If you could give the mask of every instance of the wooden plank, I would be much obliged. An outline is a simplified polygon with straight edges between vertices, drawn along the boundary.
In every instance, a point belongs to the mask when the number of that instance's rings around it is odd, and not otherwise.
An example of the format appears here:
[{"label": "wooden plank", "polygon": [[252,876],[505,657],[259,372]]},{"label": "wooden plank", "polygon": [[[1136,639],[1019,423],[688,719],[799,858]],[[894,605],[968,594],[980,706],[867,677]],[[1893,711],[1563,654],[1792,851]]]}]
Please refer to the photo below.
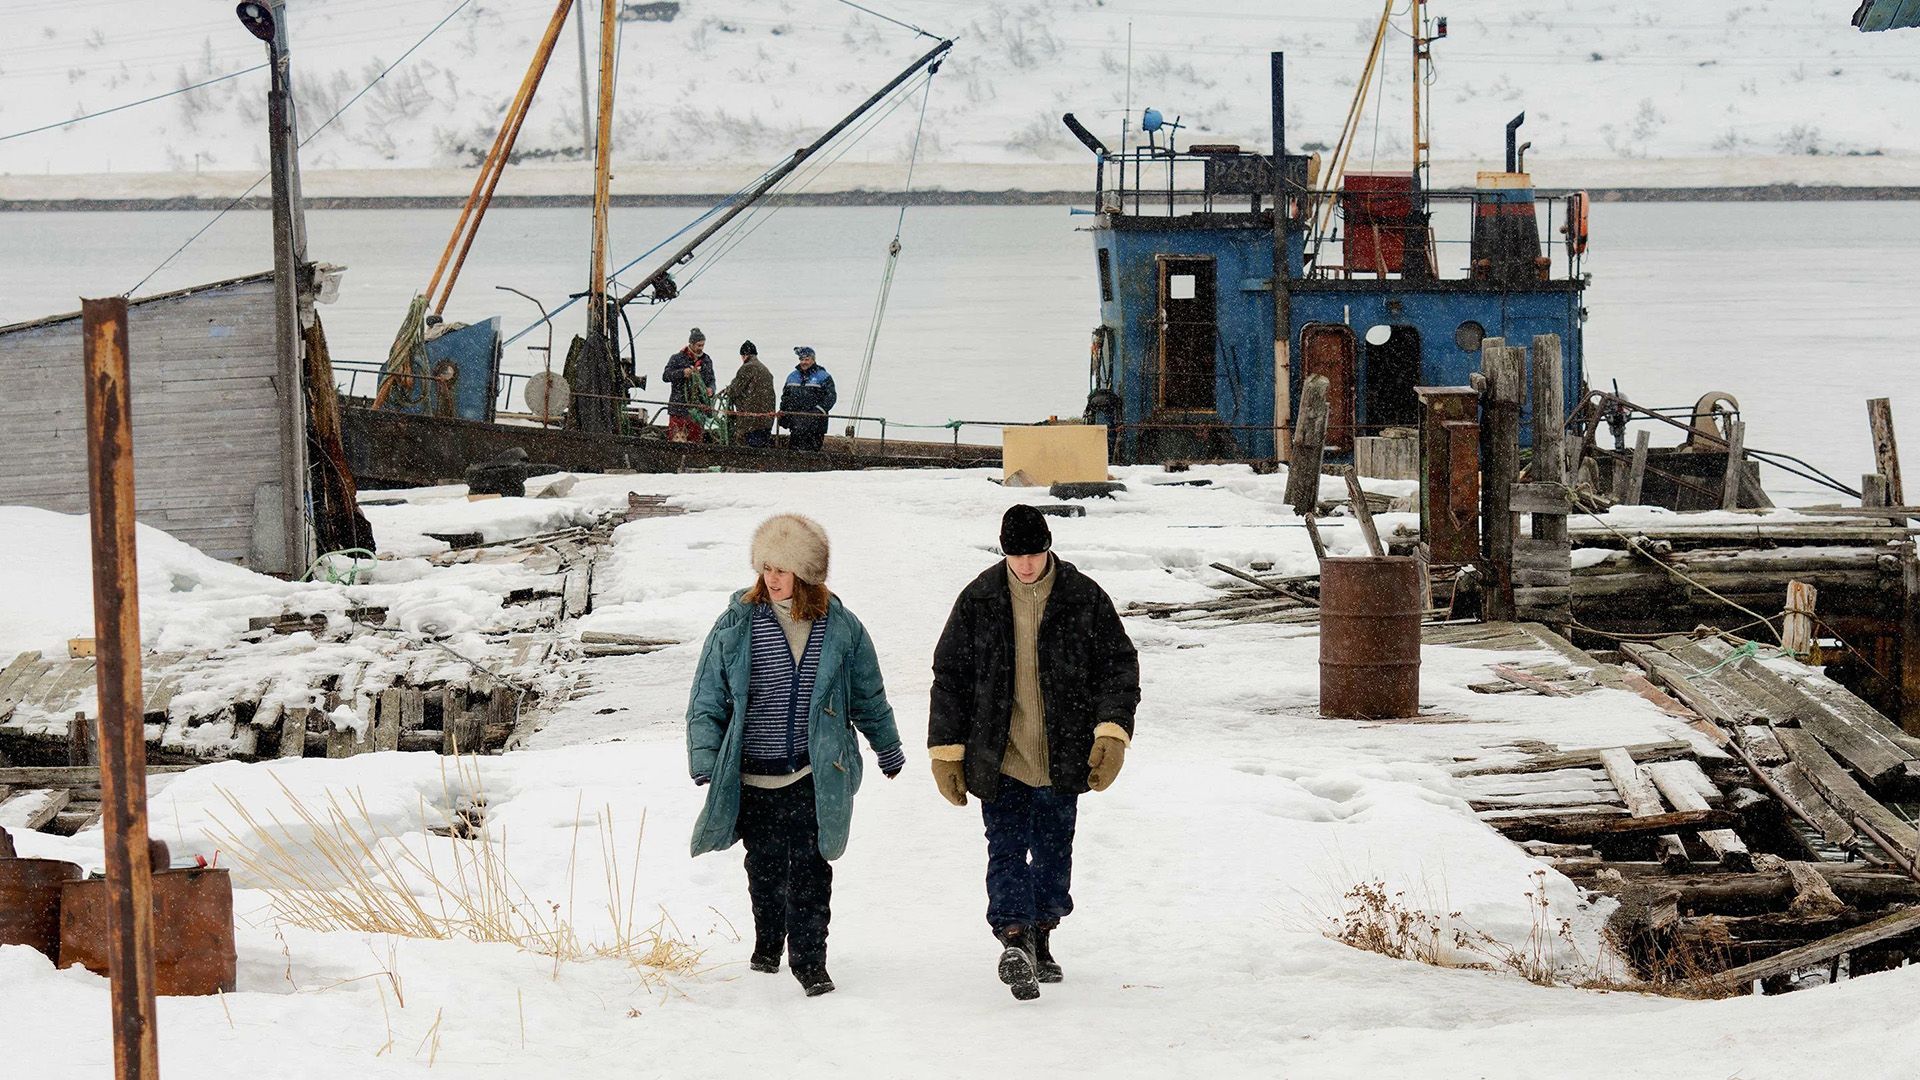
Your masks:
[{"label": "wooden plank", "polygon": [[1886,478],[1886,495],[1888,504],[1904,506],[1906,502],[1900,468],[1895,431],[1889,398],[1874,398],[1867,402],[1871,435],[1873,440],[1877,472]]},{"label": "wooden plank", "polygon": [[1356,470],[1350,464],[1342,470],[1349,495],[1349,509],[1358,522],[1370,554],[1377,559],[1386,555],[1386,550],[1382,544]]},{"label": "wooden plank", "polygon": [[1863,840],[1849,822],[1839,814],[1807,777],[1803,769],[1797,763],[1789,762],[1770,771],[1770,777],[1790,812],[1813,827],[1829,842],[1847,851],[1857,850]]},{"label": "wooden plank", "polygon": [[[1490,670],[1501,679],[1529,689],[1544,696],[1566,698],[1572,695],[1542,678],[1522,670],[1511,664],[1502,663],[1490,665]],[[1603,765],[1605,760],[1603,753]]]},{"label": "wooden plank", "polygon": [[1840,816],[1851,825],[1857,818],[1866,822],[1904,850],[1896,853],[1911,861],[1920,847],[1920,833],[1869,795],[1838,762],[1833,759],[1810,732],[1794,729],[1776,729],[1776,734],[1782,746],[1793,762],[1799,766],[1809,782],[1833,807]]},{"label": "wooden plank", "polygon": [[306,739],[309,729],[309,720],[317,710],[301,707],[283,709],[280,728],[278,756],[282,758],[297,758],[305,755]]},{"label": "wooden plank", "polygon": [[[101,783],[98,765],[76,766],[0,767],[0,784],[18,787],[74,787],[97,786]],[[149,765],[146,770],[149,775],[176,773],[196,766],[184,765]]]},{"label": "wooden plank", "polygon": [[41,661],[41,653],[37,651],[19,653],[0,673],[0,710],[14,705],[21,700],[22,696],[14,692],[22,683],[27,673]]},{"label": "wooden plank", "polygon": [[0,827],[11,829],[38,830],[54,819],[71,799],[71,790],[64,788],[21,790],[0,804]]},{"label": "wooden plank", "polygon": [[1848,952],[1920,930],[1920,908],[1896,912],[1864,925],[1768,958],[1695,980],[1694,985],[1701,987],[1742,986],[1776,976],[1815,966]]},{"label": "wooden plank", "polygon": [[402,712],[405,692],[398,688],[389,687],[380,693],[370,729],[370,744],[373,751],[394,751],[398,749],[402,720]]},{"label": "wooden plank", "polygon": [[1552,515],[1567,515],[1571,509],[1564,485],[1553,483],[1527,482],[1513,484],[1511,494],[1511,505],[1514,513]]},{"label": "wooden plank", "polygon": [[[1624,749],[1614,748],[1602,752],[1602,764],[1608,777],[1625,802],[1632,816],[1641,818],[1658,816],[1666,810],[1648,772],[1648,768],[1636,764]],[[1689,860],[1683,841],[1677,834],[1666,834],[1656,837],[1656,853],[1659,861],[1669,866],[1684,866]]]},{"label": "wooden plank", "polygon": [[1632,455],[1624,501],[1627,505],[1640,505],[1645,477],[1647,469],[1649,434],[1644,428],[1636,432],[1635,446]]},{"label": "wooden plank", "polygon": [[1745,421],[1733,420],[1729,422],[1728,449],[1721,493],[1721,510],[1739,509],[1741,488],[1743,483],[1745,459],[1743,450],[1745,430]]},{"label": "wooden plank", "polygon": [[1908,544],[1901,557],[1902,605],[1899,658],[1900,724],[1907,732],[1920,734],[1920,551]]},{"label": "wooden plank", "polygon": [[1307,375],[1302,383],[1298,424],[1294,427],[1289,459],[1285,500],[1298,516],[1305,517],[1313,513],[1318,503],[1319,484],[1328,428],[1330,383],[1325,375]]},{"label": "wooden plank", "polygon": [[400,716],[400,732],[419,730],[424,722],[424,695],[421,690],[414,688],[406,688],[403,692]]},{"label": "wooden plank", "polygon": [[[1472,764],[1456,770],[1454,775],[1460,777],[1506,773],[1548,772],[1574,768],[1604,767],[1603,749],[1583,749],[1542,754],[1516,762],[1494,765]],[[1636,762],[1671,760],[1684,756],[1693,756],[1696,752],[1694,744],[1684,740],[1666,740],[1622,747]]]},{"label": "wooden plank", "polygon": [[1564,815],[1559,819],[1535,819],[1489,822],[1508,835],[1520,834],[1561,842],[1572,842],[1598,839],[1694,831],[1727,827],[1735,820],[1728,811],[1707,810],[1703,811],[1678,811],[1642,817],[1599,815]]},{"label": "wooden plank", "polygon": [[[1689,761],[1654,763],[1646,767],[1654,784],[1676,811],[1710,809],[1707,799],[1701,794],[1700,785],[1712,786],[1696,763]],[[1734,870],[1750,870],[1753,866],[1752,856],[1741,838],[1733,830],[1702,830],[1698,837],[1716,856],[1722,865]]]}]

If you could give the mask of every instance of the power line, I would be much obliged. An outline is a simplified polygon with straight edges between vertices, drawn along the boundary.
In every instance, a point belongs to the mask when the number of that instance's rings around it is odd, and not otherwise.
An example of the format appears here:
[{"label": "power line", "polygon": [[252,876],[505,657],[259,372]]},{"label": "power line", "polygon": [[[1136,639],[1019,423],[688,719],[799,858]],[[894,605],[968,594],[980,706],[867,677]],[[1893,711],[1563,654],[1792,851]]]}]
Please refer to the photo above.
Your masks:
[{"label": "power line", "polygon": [[223,75],[161,94],[116,106],[70,119],[0,136],[2,142],[28,135],[60,128],[175,96],[233,79],[266,68],[267,64],[263,63],[248,68]]},{"label": "power line", "polygon": [[[411,46],[302,140],[298,145],[302,149],[404,62],[429,39],[470,4],[473,0],[461,0],[454,8]],[[263,174],[228,204],[123,295],[131,296],[195,242],[228,213],[245,201],[269,176]]]}]

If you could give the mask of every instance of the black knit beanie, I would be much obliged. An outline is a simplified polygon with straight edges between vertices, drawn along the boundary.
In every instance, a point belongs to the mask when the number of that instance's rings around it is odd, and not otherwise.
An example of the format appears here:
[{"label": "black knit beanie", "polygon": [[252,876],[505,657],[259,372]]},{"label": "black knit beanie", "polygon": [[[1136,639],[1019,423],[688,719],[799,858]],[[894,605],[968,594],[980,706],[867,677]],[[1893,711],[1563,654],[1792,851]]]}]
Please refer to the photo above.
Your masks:
[{"label": "black knit beanie", "polygon": [[1051,535],[1045,516],[1029,504],[1015,504],[1008,509],[1003,518],[1000,537],[1001,550],[1008,556],[1034,555],[1048,551],[1051,546]]},{"label": "black knit beanie", "polygon": [[750,339],[743,342],[740,348],[740,354],[743,356],[751,355],[756,356],[758,351],[756,346]]}]

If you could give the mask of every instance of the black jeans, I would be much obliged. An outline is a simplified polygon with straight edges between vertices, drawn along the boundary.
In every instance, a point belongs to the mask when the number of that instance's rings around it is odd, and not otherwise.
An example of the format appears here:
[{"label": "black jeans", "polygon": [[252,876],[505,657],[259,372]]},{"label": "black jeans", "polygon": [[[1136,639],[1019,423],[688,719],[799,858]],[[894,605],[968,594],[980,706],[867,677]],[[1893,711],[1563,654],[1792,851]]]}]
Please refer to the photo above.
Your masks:
[{"label": "black jeans", "polygon": [[1070,893],[1072,852],[1077,815],[1077,795],[1060,793],[1052,787],[1034,788],[1002,775],[995,799],[981,802],[988,848],[987,886],[988,898],[987,920],[996,935],[1012,926],[1053,928],[1074,909]]},{"label": "black jeans", "polygon": [[755,955],[777,958],[786,950],[790,968],[799,971],[824,967],[830,910],[832,870],[819,851],[814,786],[810,776],[782,788],[768,789],[743,786],[737,828],[746,849],[745,864],[755,925]]}]

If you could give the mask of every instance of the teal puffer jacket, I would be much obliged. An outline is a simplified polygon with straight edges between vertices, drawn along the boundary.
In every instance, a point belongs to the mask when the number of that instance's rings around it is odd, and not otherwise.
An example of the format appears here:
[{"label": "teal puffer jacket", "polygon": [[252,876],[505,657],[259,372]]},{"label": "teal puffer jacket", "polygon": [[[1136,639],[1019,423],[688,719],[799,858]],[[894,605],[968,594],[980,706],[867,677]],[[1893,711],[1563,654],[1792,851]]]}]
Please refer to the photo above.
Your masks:
[{"label": "teal puffer jacket", "polygon": [[[843,853],[849,837],[853,796],[859,787],[864,769],[854,731],[859,730],[877,755],[896,748],[901,741],[888,703],[875,649],[861,622],[834,596],[830,601],[808,720],[808,743],[822,856],[832,861]],[[697,668],[686,717],[690,775],[711,777],[704,807],[695,824],[690,846],[693,855],[726,849],[736,843],[741,787],[742,742],[750,679],[752,605],[743,602],[744,590],[735,594],[707,637]]]}]

